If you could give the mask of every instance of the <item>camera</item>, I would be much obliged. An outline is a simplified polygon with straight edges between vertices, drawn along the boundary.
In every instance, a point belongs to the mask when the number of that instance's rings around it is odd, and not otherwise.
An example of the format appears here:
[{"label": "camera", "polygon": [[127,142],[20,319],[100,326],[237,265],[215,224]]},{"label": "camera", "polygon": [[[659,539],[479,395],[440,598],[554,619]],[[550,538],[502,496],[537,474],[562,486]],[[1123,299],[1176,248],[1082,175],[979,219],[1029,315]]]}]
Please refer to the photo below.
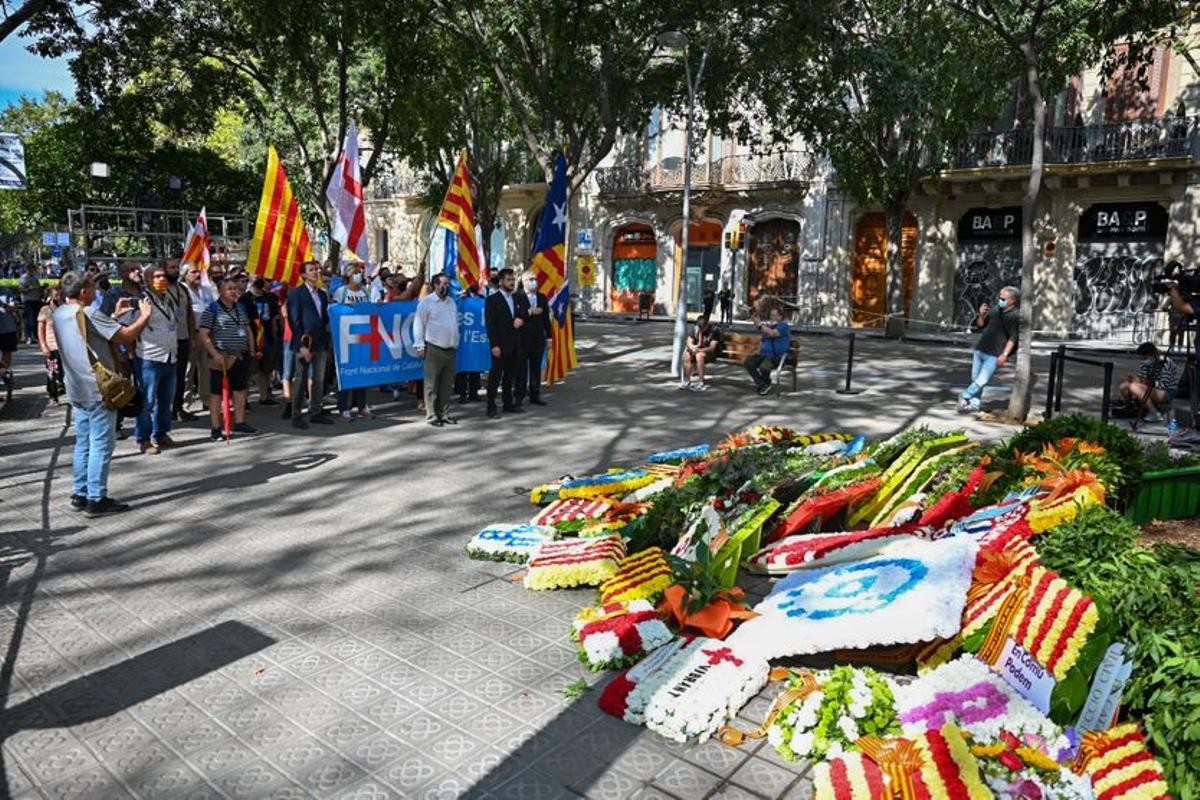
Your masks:
[{"label": "camera", "polygon": [[1151,289],[1157,293],[1164,294],[1168,292],[1172,284],[1177,285],[1181,295],[1193,295],[1200,294],[1200,268],[1185,269],[1179,261],[1173,261],[1166,265],[1163,273],[1152,278]]}]

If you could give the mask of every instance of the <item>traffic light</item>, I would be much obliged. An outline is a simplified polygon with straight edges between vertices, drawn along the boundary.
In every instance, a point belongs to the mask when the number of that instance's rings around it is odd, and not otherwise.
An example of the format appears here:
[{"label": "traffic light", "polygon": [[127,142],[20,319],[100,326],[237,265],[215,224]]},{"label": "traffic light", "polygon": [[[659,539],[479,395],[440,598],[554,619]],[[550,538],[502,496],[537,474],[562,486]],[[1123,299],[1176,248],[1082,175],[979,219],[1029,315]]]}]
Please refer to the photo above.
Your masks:
[{"label": "traffic light", "polygon": [[740,223],[732,230],[725,233],[725,245],[727,249],[734,250],[740,250],[745,246],[746,227],[745,223]]}]

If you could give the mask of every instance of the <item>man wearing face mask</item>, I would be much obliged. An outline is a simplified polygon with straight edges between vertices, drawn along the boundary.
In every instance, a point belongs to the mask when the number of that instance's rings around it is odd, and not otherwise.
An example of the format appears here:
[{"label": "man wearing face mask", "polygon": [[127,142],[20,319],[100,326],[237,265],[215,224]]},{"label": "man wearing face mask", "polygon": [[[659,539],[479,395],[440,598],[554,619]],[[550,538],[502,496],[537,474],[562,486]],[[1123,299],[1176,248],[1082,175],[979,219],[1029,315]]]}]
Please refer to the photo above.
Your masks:
[{"label": "man wearing face mask", "polygon": [[[361,266],[355,265],[349,268],[346,283],[338,288],[333,295],[335,303],[350,305],[369,302],[370,297],[368,289],[364,284],[364,274]],[[367,404],[366,388],[344,389],[338,391],[338,411],[343,421],[349,422],[359,418],[370,419],[372,415]]]},{"label": "man wearing face mask", "polygon": [[144,281],[150,287],[145,296],[152,308],[149,321],[137,341],[134,374],[144,399],[135,426],[135,440],[140,452],[155,454],[175,444],[169,435],[175,389],[179,310],[164,266],[150,266],[144,272]]},{"label": "man wearing face mask", "polygon": [[457,423],[447,412],[454,385],[456,356],[459,339],[457,305],[449,295],[450,277],[443,272],[433,277],[433,292],[419,300],[413,327],[413,348],[418,357],[424,358],[424,390],[426,422],[435,427]]},{"label": "man wearing face mask", "polygon": [[547,342],[552,336],[548,298],[538,291],[537,275],[526,273],[523,279],[525,297],[528,310],[528,323],[520,331],[520,360],[515,391],[515,401],[518,408],[528,394],[530,404],[541,406],[547,405],[540,397],[542,364]]},{"label": "man wearing face mask", "polygon": [[991,309],[987,303],[981,304],[974,328],[982,332],[973,354],[971,382],[958,399],[958,412],[963,413],[979,413],[982,393],[997,369],[1005,366],[1017,345],[1019,330],[1018,306],[1020,301],[1020,292],[1016,287],[1007,286],[1000,290],[996,309]]},{"label": "man wearing face mask", "polygon": [[485,322],[491,348],[492,364],[488,377],[487,392],[487,413],[490,419],[499,417],[496,400],[500,389],[504,412],[523,413],[523,409],[514,397],[514,387],[520,366],[520,336],[529,316],[528,302],[524,294],[515,292],[516,284],[513,269],[505,268],[498,272],[498,291],[485,300]]}]

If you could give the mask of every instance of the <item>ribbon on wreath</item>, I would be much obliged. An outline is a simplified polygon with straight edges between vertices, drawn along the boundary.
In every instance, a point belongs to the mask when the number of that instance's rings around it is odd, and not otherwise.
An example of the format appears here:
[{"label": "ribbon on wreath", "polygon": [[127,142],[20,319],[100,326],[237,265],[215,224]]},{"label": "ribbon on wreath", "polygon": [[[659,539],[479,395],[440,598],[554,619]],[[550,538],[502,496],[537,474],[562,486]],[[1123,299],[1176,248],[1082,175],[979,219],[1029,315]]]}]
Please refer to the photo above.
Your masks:
[{"label": "ribbon on wreath", "polygon": [[993,667],[999,659],[1011,630],[1025,606],[1029,595],[1030,581],[1028,575],[1019,575],[1015,581],[1015,588],[1005,599],[996,613],[992,626],[978,654],[980,658]]},{"label": "ribbon on wreath", "polygon": [[803,699],[820,687],[815,676],[810,670],[795,671],[784,667],[775,667],[769,672],[769,681],[773,682],[787,679],[794,676],[800,681],[799,685],[779,694],[769,708],[764,721],[759,727],[749,731],[745,731],[728,724],[722,726],[717,732],[716,736],[723,743],[737,748],[747,740],[757,740],[765,737],[784,709],[793,702]]},{"label": "ribbon on wreath", "polygon": [[658,606],[658,610],[674,619],[676,627],[680,632],[691,627],[711,639],[723,639],[732,631],[734,619],[747,620],[760,615],[745,607],[741,602],[745,592],[739,587],[720,591],[708,605],[695,612],[688,612],[688,592],[681,584],[674,584],[666,589],[663,599]]},{"label": "ribbon on wreath", "polygon": [[918,795],[913,779],[914,774],[919,775],[923,761],[922,755],[914,742],[903,738],[884,738],[872,736],[858,738],[855,744],[861,752],[878,766],[887,779],[884,788],[885,796],[894,800],[914,800]]},{"label": "ribbon on wreath", "polygon": [[[1018,737],[1008,731],[1001,731],[999,741],[985,745],[979,744],[970,746],[972,754],[978,757],[995,758],[1011,772],[1020,772],[1027,766],[1054,773],[1060,770],[1058,762],[1044,753],[1023,743]],[[970,735],[964,732],[964,738]]]}]

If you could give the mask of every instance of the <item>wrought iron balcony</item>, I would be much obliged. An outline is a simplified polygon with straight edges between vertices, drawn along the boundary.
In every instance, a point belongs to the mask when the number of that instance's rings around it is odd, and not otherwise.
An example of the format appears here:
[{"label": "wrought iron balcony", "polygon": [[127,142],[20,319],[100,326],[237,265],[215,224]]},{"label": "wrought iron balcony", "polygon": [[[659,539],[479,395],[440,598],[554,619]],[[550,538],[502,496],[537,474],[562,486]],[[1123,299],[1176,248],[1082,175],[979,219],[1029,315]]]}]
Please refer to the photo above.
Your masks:
[{"label": "wrought iron balcony", "polygon": [[[1200,156],[1200,117],[1168,117],[1105,125],[1049,127],[1046,132],[1045,164],[1083,164]],[[1020,128],[1004,131],[991,131],[972,134],[957,150],[950,169],[981,169],[1030,164],[1032,159],[1032,128]]]},{"label": "wrought iron balcony", "polygon": [[[805,182],[811,178],[814,167],[814,160],[808,151],[789,151],[765,156],[731,156],[707,162],[693,163],[691,181],[692,189],[747,187],[768,184]],[[637,165],[627,165],[598,169],[596,175],[601,194],[634,194],[652,191],[666,191],[682,189],[684,179],[684,166],[681,159],[669,159],[650,169]]]}]

